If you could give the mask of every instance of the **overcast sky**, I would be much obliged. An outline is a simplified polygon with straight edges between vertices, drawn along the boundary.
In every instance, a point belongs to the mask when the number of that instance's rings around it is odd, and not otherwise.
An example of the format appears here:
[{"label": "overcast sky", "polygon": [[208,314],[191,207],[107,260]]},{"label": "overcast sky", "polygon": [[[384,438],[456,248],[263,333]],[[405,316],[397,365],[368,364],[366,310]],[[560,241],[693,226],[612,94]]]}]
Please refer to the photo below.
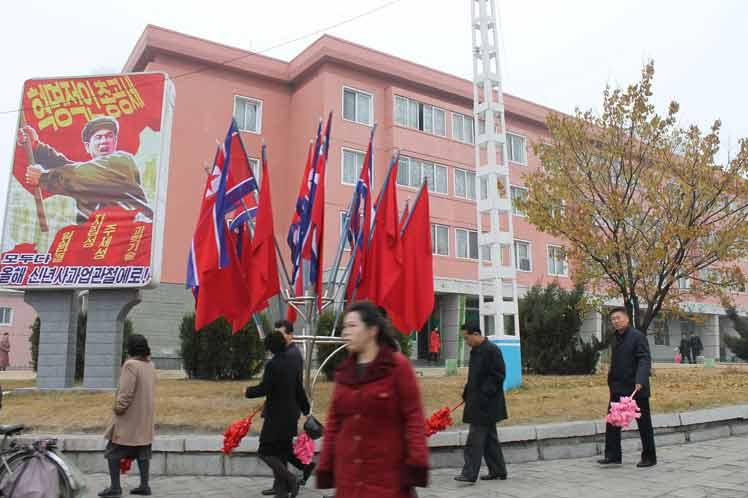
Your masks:
[{"label": "overcast sky", "polygon": [[[638,79],[641,67],[649,58],[655,59],[655,98],[662,112],[671,98],[681,102],[681,121],[707,127],[716,118],[723,120],[723,144],[736,150],[738,137],[748,137],[748,66],[744,60],[748,41],[748,2],[743,0],[715,0],[711,2],[683,0],[496,0],[500,13],[503,76],[507,92],[568,113],[576,107],[599,108],[604,84],[625,85]],[[96,2],[76,0],[27,0],[2,3],[0,41],[3,67],[0,89],[0,200],[4,206],[17,114],[1,112],[17,109],[23,81],[30,77],[83,75],[119,71],[147,23],[259,52],[306,34],[313,33],[390,2],[379,0],[260,1],[256,0],[129,0],[125,2]],[[466,78],[472,78],[470,0],[397,0],[383,9],[324,32]],[[321,34],[270,50],[267,54],[288,61]]]}]

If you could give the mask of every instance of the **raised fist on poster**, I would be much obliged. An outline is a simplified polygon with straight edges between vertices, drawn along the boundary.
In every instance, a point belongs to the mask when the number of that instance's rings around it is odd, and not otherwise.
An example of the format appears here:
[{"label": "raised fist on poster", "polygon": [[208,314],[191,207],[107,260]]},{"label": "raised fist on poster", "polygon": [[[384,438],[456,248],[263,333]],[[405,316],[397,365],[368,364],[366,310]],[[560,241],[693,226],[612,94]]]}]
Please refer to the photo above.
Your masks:
[{"label": "raised fist on poster", "polygon": [[28,125],[18,128],[17,141],[18,146],[24,146],[30,139],[32,148],[33,150],[37,147],[39,140],[38,134],[34,128]]}]

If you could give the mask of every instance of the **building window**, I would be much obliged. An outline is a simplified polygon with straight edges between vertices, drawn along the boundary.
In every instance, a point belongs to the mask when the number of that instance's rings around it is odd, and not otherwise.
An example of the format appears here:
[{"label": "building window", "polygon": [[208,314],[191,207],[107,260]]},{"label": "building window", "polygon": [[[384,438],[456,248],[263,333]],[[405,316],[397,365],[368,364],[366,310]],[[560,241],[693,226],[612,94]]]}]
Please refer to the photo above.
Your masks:
[{"label": "building window", "polygon": [[652,324],[652,326],[654,333],[654,341],[655,345],[670,346],[669,329],[667,320],[659,319],[655,319]]},{"label": "building window", "polygon": [[477,231],[457,228],[455,231],[456,235],[456,254],[458,258],[471,259],[478,260],[478,236]]},{"label": "building window", "polygon": [[529,242],[523,241],[514,241],[515,261],[516,270],[527,272],[532,271],[531,252],[531,247]]},{"label": "building window", "polygon": [[395,96],[395,118],[396,124],[428,133],[439,136],[446,136],[446,114],[444,110],[433,106],[400,96]]},{"label": "building window", "polygon": [[373,97],[371,94],[350,88],[344,86],[343,93],[343,119],[367,125],[371,125],[373,121]]},{"label": "building window", "polygon": [[[344,184],[355,185],[360,177],[361,171],[366,153],[350,149],[342,149],[342,163],[341,182]],[[369,182],[373,182],[372,178]]]},{"label": "building window", "polygon": [[687,290],[691,288],[691,282],[690,278],[684,277],[677,279],[677,288],[683,290]]},{"label": "building window", "polygon": [[481,200],[486,200],[488,197],[488,182],[486,178],[481,176],[480,181],[480,196]]},{"label": "building window", "polygon": [[559,246],[548,246],[548,271],[550,276],[568,276],[568,267],[566,259],[565,250]]},{"label": "building window", "polygon": [[238,127],[240,131],[245,131],[255,133],[261,133],[262,105],[262,101],[240,96],[234,96],[234,110],[233,115]]},{"label": "building window", "polygon": [[509,133],[507,133],[507,139],[508,159],[513,162],[525,165],[527,164],[526,147],[526,141],[525,137]]},{"label": "building window", "polygon": [[12,309],[8,307],[0,307],[0,325],[11,325],[12,323]]},{"label": "building window", "polygon": [[474,127],[474,118],[458,113],[452,113],[453,134],[453,138],[462,142],[470,144],[475,144]]},{"label": "building window", "polygon": [[447,167],[431,162],[405,156],[400,156],[398,167],[397,184],[403,186],[415,188],[419,188],[425,178],[428,183],[428,191],[437,193],[447,194],[448,190],[447,179]]},{"label": "building window", "polygon": [[455,186],[454,184],[455,194],[458,197],[474,200],[476,199],[475,185],[476,183],[475,172],[461,169],[455,168]]},{"label": "building window", "polygon": [[517,207],[516,201],[526,199],[528,194],[529,190],[523,187],[515,186],[511,186],[510,190],[512,205],[512,213],[515,215],[525,217],[526,213]]},{"label": "building window", "polygon": [[447,226],[435,224],[431,224],[432,252],[434,255],[447,256],[449,255],[449,230]]},{"label": "building window", "polygon": [[261,184],[261,175],[262,173],[259,160],[248,156],[248,161],[255,178],[258,188]]}]

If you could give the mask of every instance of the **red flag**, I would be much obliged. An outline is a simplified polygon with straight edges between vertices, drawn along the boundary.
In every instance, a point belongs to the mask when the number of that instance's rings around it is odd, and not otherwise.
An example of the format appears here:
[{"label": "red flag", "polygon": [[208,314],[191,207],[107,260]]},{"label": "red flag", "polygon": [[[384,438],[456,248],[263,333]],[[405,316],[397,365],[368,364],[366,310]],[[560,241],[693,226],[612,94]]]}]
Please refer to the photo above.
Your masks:
[{"label": "red flag", "polygon": [[[371,220],[371,200],[372,196],[371,179],[373,168],[373,133],[372,131],[356,189],[350,223],[352,229],[348,229],[351,234],[351,251],[356,243],[354,238],[359,238],[357,247],[351,256],[353,260],[346,288],[345,297],[348,301],[352,300],[354,292],[358,287],[364,271],[366,250],[370,238]],[[359,226],[360,215],[359,210],[363,207],[363,225]],[[361,202],[363,198],[363,206]]]},{"label": "red flag", "polygon": [[262,147],[262,180],[259,203],[254,236],[251,243],[250,258],[251,266],[245,266],[244,269],[247,275],[251,298],[249,308],[251,312],[257,312],[267,307],[267,300],[276,295],[280,292],[280,288],[274,242],[274,233],[272,207],[269,176],[267,165],[265,146]]},{"label": "red flag", "polygon": [[387,296],[398,279],[402,268],[402,245],[400,235],[397,202],[396,181],[398,165],[396,161],[391,169],[377,206],[377,211],[373,236],[366,257],[364,276],[361,286],[360,299],[366,298],[379,305],[383,305]]},{"label": "red flag", "polygon": [[[215,267],[201,273],[199,292],[196,301],[195,329],[199,330],[222,316],[231,324],[234,334],[244,327],[251,317],[251,313],[247,305],[250,297],[248,288],[244,279],[236,249],[236,235],[232,233],[224,223],[222,227],[227,245],[226,249],[229,257],[229,266],[224,268]],[[209,218],[213,213],[208,213]]]},{"label": "red flag", "polygon": [[332,118],[332,112],[330,112],[325,131],[325,138],[321,142],[321,146],[314,169],[313,183],[310,189],[312,208],[309,229],[302,251],[301,260],[308,259],[310,262],[309,280],[315,287],[318,310],[322,310],[322,290],[323,260],[325,189],[326,165],[329,153],[330,137]]},{"label": "red flag", "polygon": [[414,330],[418,330],[427,321],[433,310],[434,304],[434,297],[432,255],[428,189],[425,183],[412,209],[411,215],[403,229],[402,241],[403,251],[403,268],[399,278],[383,304],[396,328],[403,333],[409,334]]},{"label": "red flag", "polygon": [[[301,237],[301,211],[304,199],[308,197],[309,193],[309,179],[312,169],[312,161],[314,146],[314,142],[310,142],[301,184],[298,193],[296,206],[287,237],[287,243],[291,251],[292,264],[294,269],[292,277],[292,284],[294,291],[294,295],[299,296],[303,294],[303,279],[301,267],[301,248],[302,244]],[[287,319],[291,322],[295,322],[297,317],[297,311],[292,307],[288,305],[287,312]]]}]

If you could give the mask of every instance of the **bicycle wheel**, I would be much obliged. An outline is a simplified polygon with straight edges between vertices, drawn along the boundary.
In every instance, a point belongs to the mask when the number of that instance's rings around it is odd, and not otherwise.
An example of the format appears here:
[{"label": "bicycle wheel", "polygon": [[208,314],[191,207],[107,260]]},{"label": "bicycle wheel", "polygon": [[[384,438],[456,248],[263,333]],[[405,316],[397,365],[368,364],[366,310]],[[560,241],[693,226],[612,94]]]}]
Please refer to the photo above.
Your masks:
[{"label": "bicycle wheel", "polygon": [[[24,464],[34,456],[34,452],[30,451],[21,451],[8,457],[4,457],[7,467],[0,462],[0,483],[5,483],[7,474],[9,468],[12,476],[21,470]],[[49,460],[54,463],[58,473],[59,491],[59,498],[74,498],[72,488],[67,478],[62,470],[54,460]],[[5,497],[0,490],[0,496]]]}]

